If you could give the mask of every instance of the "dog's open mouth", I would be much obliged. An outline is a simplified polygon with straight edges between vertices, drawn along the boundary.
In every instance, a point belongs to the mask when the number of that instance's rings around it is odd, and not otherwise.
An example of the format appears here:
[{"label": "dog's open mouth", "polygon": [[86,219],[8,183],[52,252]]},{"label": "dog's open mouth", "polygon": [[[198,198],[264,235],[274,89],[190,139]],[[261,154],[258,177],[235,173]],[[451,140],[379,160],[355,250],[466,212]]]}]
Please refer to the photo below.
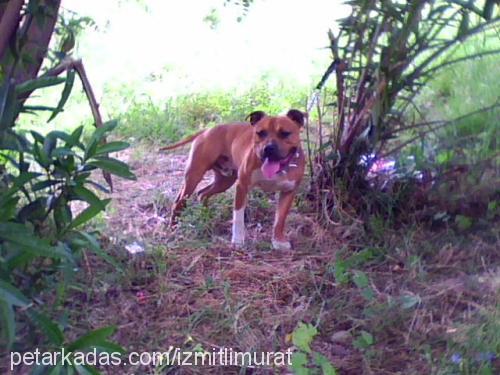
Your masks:
[{"label": "dog's open mouth", "polygon": [[261,167],[261,170],[265,178],[270,179],[274,178],[278,174],[284,170],[289,165],[295,154],[297,150],[292,149],[288,155],[284,158],[280,160],[270,160],[270,158],[265,158]]}]

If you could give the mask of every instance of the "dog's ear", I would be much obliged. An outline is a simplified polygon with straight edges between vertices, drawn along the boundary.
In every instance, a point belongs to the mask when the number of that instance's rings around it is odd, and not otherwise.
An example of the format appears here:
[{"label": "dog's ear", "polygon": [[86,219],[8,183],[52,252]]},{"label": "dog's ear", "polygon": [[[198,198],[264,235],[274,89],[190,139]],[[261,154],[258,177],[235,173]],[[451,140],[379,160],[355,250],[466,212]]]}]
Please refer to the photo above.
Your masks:
[{"label": "dog's ear", "polygon": [[296,123],[301,127],[304,126],[305,119],[305,115],[303,112],[296,109],[290,109],[287,114],[286,116]]},{"label": "dog's ear", "polygon": [[251,113],[244,119],[250,121],[251,125],[254,125],[259,121],[265,116],[266,116],[266,113],[262,111],[255,111]]}]

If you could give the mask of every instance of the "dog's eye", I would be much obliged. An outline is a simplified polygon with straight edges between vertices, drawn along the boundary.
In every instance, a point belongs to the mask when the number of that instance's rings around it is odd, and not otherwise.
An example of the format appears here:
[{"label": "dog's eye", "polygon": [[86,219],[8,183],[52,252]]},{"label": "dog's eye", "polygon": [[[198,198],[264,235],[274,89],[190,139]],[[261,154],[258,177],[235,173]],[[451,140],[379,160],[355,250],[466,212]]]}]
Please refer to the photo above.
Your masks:
[{"label": "dog's eye", "polygon": [[279,137],[283,139],[288,137],[291,133],[292,132],[282,130],[281,131],[280,130],[278,134],[279,136]]},{"label": "dog's eye", "polygon": [[267,133],[268,135],[267,131],[263,130],[260,130],[262,131],[258,131],[256,134],[260,137],[258,138],[263,138],[267,137]]}]

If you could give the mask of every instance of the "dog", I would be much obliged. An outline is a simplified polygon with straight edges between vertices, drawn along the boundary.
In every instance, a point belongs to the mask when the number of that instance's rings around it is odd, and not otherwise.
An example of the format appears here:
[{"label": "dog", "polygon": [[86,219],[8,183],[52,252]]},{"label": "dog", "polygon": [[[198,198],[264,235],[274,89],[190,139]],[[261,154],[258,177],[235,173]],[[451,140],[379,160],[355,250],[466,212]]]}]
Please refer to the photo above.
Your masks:
[{"label": "dog", "polygon": [[305,116],[300,110],[292,109],[284,116],[268,116],[264,111],[254,111],[246,117],[249,122],[225,124],[201,131],[177,143],[160,149],[162,151],[171,150],[192,142],[187,164],[185,170],[184,183],[172,207],[170,225],[175,226],[180,212],[185,206],[186,199],[193,193],[207,171],[212,169],[215,177],[210,184],[197,192],[198,198],[205,203],[211,196],[225,191],[236,183],[236,192],[234,201],[232,231],[232,244],[236,247],[242,247],[245,241],[244,212],[247,202],[247,195],[252,188],[259,187],[265,191],[280,191],[273,228],[272,245],[274,249],[285,250],[292,248],[284,233],[285,222],[305,170],[305,156],[301,144],[300,134],[304,124]]}]

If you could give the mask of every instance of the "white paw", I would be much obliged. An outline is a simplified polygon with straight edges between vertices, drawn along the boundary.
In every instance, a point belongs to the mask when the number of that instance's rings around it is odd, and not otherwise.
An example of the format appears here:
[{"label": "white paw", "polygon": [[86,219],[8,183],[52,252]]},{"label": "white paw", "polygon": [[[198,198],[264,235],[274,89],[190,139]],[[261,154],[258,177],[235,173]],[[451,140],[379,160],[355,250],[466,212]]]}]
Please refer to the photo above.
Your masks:
[{"label": "white paw", "polygon": [[244,247],[245,238],[244,215],[244,208],[233,211],[232,237],[231,244],[232,242],[233,247],[240,248]]},{"label": "white paw", "polygon": [[273,239],[272,241],[272,245],[273,249],[278,250],[289,250],[291,249],[291,245],[289,241],[280,241]]},{"label": "white paw", "polygon": [[232,239],[231,244],[233,248],[238,249],[242,249],[244,246],[244,241],[237,241],[234,239]]}]

